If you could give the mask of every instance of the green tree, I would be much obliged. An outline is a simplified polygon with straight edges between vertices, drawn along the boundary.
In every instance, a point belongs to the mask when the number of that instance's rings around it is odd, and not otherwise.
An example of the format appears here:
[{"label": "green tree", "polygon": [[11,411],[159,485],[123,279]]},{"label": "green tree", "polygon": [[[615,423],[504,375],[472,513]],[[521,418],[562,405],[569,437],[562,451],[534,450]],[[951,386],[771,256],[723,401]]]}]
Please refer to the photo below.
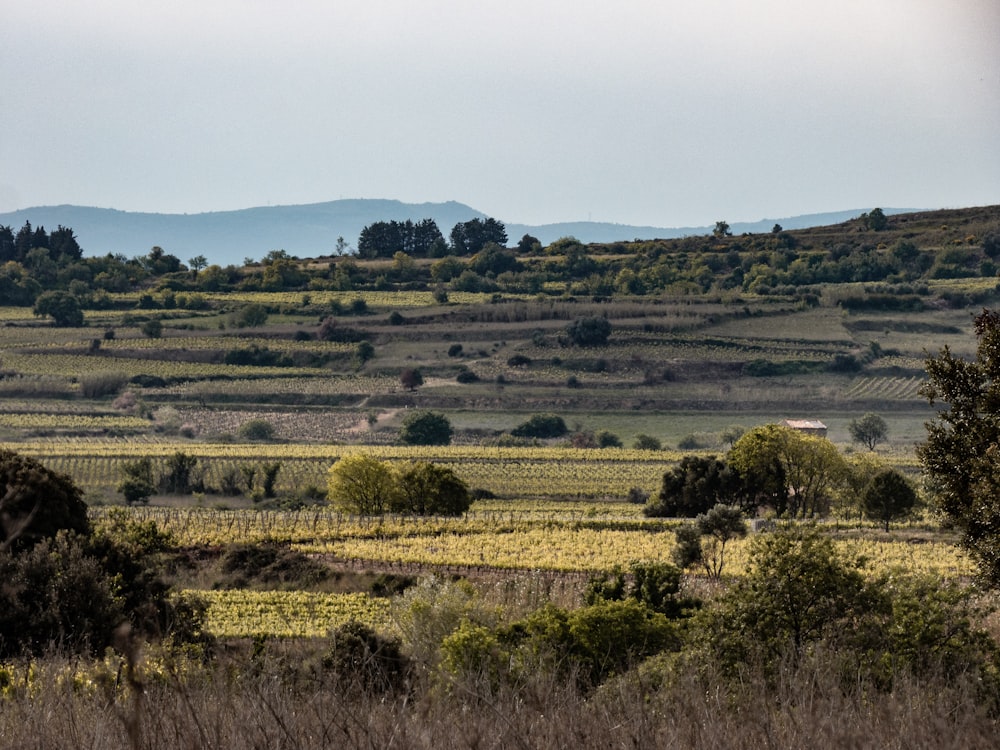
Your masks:
[{"label": "green tree", "polygon": [[511,430],[511,436],[520,437],[546,439],[564,436],[569,430],[562,417],[549,413],[535,414],[525,422]]},{"label": "green tree", "polygon": [[706,513],[699,515],[695,520],[701,536],[709,538],[708,548],[702,551],[702,561],[709,576],[716,579],[721,577],[725,562],[725,549],[729,541],[746,536],[748,532],[748,527],[739,509],[719,503]]},{"label": "green tree", "polygon": [[401,442],[407,445],[450,445],[453,431],[451,423],[443,413],[430,411],[416,411],[408,414],[403,420],[399,436]]},{"label": "green tree", "polygon": [[134,461],[130,461],[123,464],[120,470],[121,478],[117,490],[122,494],[129,505],[147,504],[150,496],[156,491],[157,483],[154,478],[152,463],[148,456]]},{"label": "green tree", "polygon": [[882,442],[888,437],[888,426],[885,420],[877,414],[869,412],[858,418],[851,420],[848,427],[852,440],[865,446],[870,450],[874,450],[878,443]]},{"label": "green tree", "polygon": [[197,278],[199,272],[203,269],[207,267],[208,263],[206,257],[203,255],[197,255],[197,256],[190,258],[188,262],[190,267],[192,270],[192,278]]},{"label": "green tree", "polygon": [[809,435],[784,426],[771,424],[752,429],[739,439],[727,455],[727,462],[745,477],[756,477],[765,489],[761,494],[769,496],[777,514],[803,518],[825,515],[831,497],[846,475],[847,465],[837,448],[827,439]]},{"label": "green tree", "polygon": [[341,458],[331,468],[328,475],[328,498],[335,506],[343,511],[365,515],[380,515],[390,509],[398,493],[398,486],[392,470],[389,465],[372,457],[361,454],[353,454]]},{"label": "green tree", "polygon": [[406,368],[401,371],[399,379],[402,386],[410,391],[414,391],[423,384],[423,377],[419,369],[413,368]]},{"label": "green tree", "polygon": [[28,547],[41,539],[54,537],[59,530],[67,530],[84,534],[90,531],[87,509],[80,491],[68,476],[52,471],[36,460],[3,448],[0,452],[0,549]]},{"label": "green tree", "polygon": [[916,492],[904,476],[896,470],[890,468],[882,471],[875,475],[864,491],[862,499],[865,510],[869,517],[884,522],[884,528],[888,533],[891,520],[907,515],[917,502]]},{"label": "green tree", "polygon": [[957,357],[945,346],[937,356],[926,360],[928,380],[920,391],[931,404],[947,404],[947,408],[940,410],[935,420],[927,423],[927,441],[917,446],[917,454],[930,481],[932,494],[940,510],[962,533],[962,543],[977,563],[984,580],[994,587],[1000,586],[1000,475],[995,471],[1000,462],[1000,314],[985,309],[975,320],[974,327],[978,341],[975,359],[970,361]]},{"label": "green tree", "polygon": [[375,347],[370,341],[362,340],[357,345],[355,349],[355,356],[360,366],[363,366],[375,356]]},{"label": "green tree", "polygon": [[719,238],[733,235],[728,222],[721,220],[716,222],[713,232],[713,236]]},{"label": "green tree", "polygon": [[460,516],[468,510],[472,502],[468,487],[450,468],[438,466],[428,462],[405,463],[397,472],[398,492],[392,497],[391,508],[394,512],[427,515]]},{"label": "green tree", "polygon": [[41,293],[37,298],[34,305],[33,311],[36,316],[52,316],[55,325],[65,327],[78,327],[83,325],[84,316],[76,297],[68,292],[54,290]]},{"label": "green tree", "polygon": [[186,494],[192,491],[192,474],[198,466],[198,459],[181,451],[177,451],[168,458],[165,472],[160,481],[161,488],[166,492],[177,494]]},{"label": "green tree", "polygon": [[706,512],[718,504],[741,504],[745,493],[743,483],[739,474],[714,456],[701,456],[690,455],[682,457],[679,464],[664,474],[659,496],[644,508],[644,514],[651,517],[694,517]]},{"label": "green tree", "polygon": [[856,562],[839,557],[831,540],[812,527],[792,526],[779,531],[762,535],[752,540],[749,572],[724,594],[699,624],[711,653],[727,671],[760,660],[766,666],[776,667],[781,656],[798,658],[807,645],[855,627],[854,620],[878,609],[881,604]]}]

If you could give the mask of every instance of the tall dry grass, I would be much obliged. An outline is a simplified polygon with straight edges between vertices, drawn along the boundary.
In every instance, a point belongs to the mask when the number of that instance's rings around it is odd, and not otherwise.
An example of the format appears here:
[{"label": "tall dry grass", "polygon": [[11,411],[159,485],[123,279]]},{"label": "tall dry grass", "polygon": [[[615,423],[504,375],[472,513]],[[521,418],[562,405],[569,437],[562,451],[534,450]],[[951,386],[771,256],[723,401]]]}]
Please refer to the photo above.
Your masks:
[{"label": "tall dry grass", "polygon": [[0,702],[0,742],[4,748],[123,750],[170,750],[250,748],[311,750],[321,748],[425,748],[432,750],[467,748],[726,748],[961,748],[965,750],[995,747],[1000,726],[981,709],[974,684],[961,682],[919,681],[899,675],[891,692],[877,692],[864,685],[848,686],[818,659],[784,673],[775,684],[748,672],[741,684],[729,687],[705,671],[684,672],[661,686],[633,675],[607,684],[589,696],[542,673],[517,686],[499,687],[475,678],[448,682],[423,678],[404,695],[367,695],[307,669],[310,654],[288,645],[270,649],[265,660],[239,657],[220,658],[208,672],[144,682],[141,699],[123,689],[83,690],[51,677],[38,676],[34,689],[9,689]]}]

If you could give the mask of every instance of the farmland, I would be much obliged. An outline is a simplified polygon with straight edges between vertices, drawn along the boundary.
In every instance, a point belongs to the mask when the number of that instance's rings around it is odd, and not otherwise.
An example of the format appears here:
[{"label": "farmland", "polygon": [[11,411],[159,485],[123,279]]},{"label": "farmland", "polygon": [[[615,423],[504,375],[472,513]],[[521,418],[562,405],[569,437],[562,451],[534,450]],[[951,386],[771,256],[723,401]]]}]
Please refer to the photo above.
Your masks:
[{"label": "farmland", "polygon": [[[102,533],[121,533],[122,519],[164,535],[157,565],[169,585],[206,605],[205,630],[234,655],[234,675],[247,666],[301,688],[330,664],[331,635],[363,623],[383,638],[401,640],[415,659],[431,636],[413,627],[414,611],[441,618],[432,651],[453,631],[491,653],[510,648],[507,670],[527,658],[517,639],[562,628],[518,618],[574,617],[595,605],[595,580],[621,574],[621,587],[676,562],[682,518],[646,517],[644,505],[685,458],[724,457],[741,433],[790,418],[820,420],[846,466],[896,468],[917,488],[917,506],[887,530],[863,512],[858,484],[840,480],[811,522],[858,576],[850,582],[905,598],[911,581],[933,580],[945,598],[953,584],[967,592],[977,569],[936,514],[915,451],[936,411],[922,394],[926,359],[945,347],[963,358],[975,354],[972,314],[1000,304],[1000,290],[984,238],[1000,226],[996,208],[899,219],[893,234],[874,237],[853,225],[760,237],[719,237],[580,248],[569,241],[525,254],[516,272],[472,271],[476,259],[270,259],[242,268],[150,272],[148,259],[128,268],[142,281],[85,295],[80,324],[57,325],[28,306],[0,305],[0,445],[70,478],[81,491],[91,523]],[[421,461],[452,471],[473,493],[470,509],[455,517],[352,513],[327,500],[328,478],[341,459],[361,455],[399,470]],[[752,575],[764,532],[726,540],[724,573],[695,562],[681,572],[675,597],[695,597],[708,610]],[[447,445],[403,444],[408,417],[429,411],[445,416],[453,431]],[[439,672],[444,656],[420,658],[429,697],[445,683],[485,701],[497,687]],[[866,414],[878,414],[888,431],[871,452],[853,438],[850,424]],[[152,493],[126,507],[122,479],[145,465]],[[566,429],[556,437],[525,436],[519,428],[536,416],[559,417]],[[164,685],[182,683],[171,655],[147,665]],[[599,341],[576,338],[583,321],[609,330]],[[0,664],[0,696],[18,694],[4,674],[33,679]],[[86,670],[72,679],[99,693],[100,676]],[[755,530],[784,524],[764,505]],[[884,278],[860,281],[877,264],[896,264]],[[697,633],[680,627],[670,638],[699,644]],[[997,622],[978,612],[965,620],[997,630]],[[186,467],[180,491],[167,479],[180,463]],[[646,691],[623,681],[614,689]]]}]

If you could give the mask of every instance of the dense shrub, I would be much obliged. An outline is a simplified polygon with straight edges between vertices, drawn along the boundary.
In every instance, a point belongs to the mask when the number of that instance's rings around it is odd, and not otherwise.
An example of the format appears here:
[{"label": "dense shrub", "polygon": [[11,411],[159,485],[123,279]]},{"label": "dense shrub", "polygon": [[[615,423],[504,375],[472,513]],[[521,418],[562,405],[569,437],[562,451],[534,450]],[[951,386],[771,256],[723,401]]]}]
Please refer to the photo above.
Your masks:
[{"label": "dense shrub", "polygon": [[589,347],[602,346],[606,345],[612,329],[611,323],[607,318],[599,317],[591,317],[574,320],[566,329],[570,343],[577,346]]},{"label": "dense shrub", "polygon": [[443,413],[430,411],[416,411],[408,414],[403,420],[399,436],[402,443],[408,445],[450,445],[453,432],[450,421]]},{"label": "dense shrub", "polygon": [[339,689],[349,692],[358,691],[369,694],[381,695],[401,692],[406,688],[412,667],[410,660],[402,653],[400,641],[380,635],[368,626],[356,621],[351,621],[335,628],[331,634],[331,647],[323,659],[323,668],[333,674]]},{"label": "dense shrub", "polygon": [[0,450],[0,548],[27,548],[44,538],[52,538],[62,529],[84,534],[91,530],[86,507],[79,489],[68,476],[52,471],[36,460],[9,450]]},{"label": "dense shrub", "polygon": [[516,437],[520,437],[546,439],[561,437],[568,433],[568,429],[562,417],[549,413],[535,414],[530,419],[514,428],[510,433]]}]

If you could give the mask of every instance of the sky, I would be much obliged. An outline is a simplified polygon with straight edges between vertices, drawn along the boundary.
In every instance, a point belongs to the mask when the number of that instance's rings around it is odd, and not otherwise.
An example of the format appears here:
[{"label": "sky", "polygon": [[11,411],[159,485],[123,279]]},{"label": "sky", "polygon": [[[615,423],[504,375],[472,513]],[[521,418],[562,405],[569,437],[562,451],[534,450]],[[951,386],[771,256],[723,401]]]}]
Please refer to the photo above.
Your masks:
[{"label": "sky", "polygon": [[70,204],[161,213],[190,213],[357,198],[388,198],[414,203],[456,200],[506,222],[532,224],[588,220],[663,227],[708,225],[858,208],[944,208],[1000,204],[1000,2],[993,0],[195,0],[4,0],[0,40],[0,212],[42,205]]}]

